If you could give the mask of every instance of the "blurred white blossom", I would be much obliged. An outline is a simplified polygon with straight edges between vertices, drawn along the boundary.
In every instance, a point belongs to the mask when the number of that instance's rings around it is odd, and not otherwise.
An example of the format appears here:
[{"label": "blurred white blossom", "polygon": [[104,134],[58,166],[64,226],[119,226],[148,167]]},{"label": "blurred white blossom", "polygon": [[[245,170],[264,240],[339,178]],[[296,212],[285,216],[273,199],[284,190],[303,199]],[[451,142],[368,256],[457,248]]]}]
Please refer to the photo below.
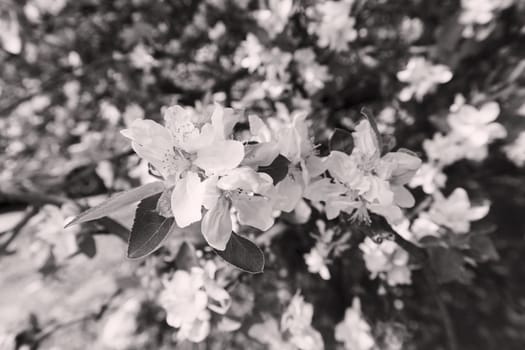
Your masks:
[{"label": "blurred white blossom", "polygon": [[357,39],[358,33],[355,28],[355,18],[351,16],[351,10],[354,0],[341,0],[339,1],[322,1],[307,9],[307,13],[312,20],[308,27],[309,33],[315,33],[318,37],[318,45],[321,47],[327,47],[335,51],[344,51],[349,49],[348,43]]},{"label": "blurred white blossom", "polygon": [[504,147],[504,151],[508,159],[509,159],[515,164],[519,167],[523,167],[525,164],[525,132],[521,132],[518,136],[513,142],[509,144]]},{"label": "blurred white blossom", "polygon": [[409,254],[394,242],[389,240],[385,240],[378,244],[368,237],[358,246],[363,253],[363,257],[365,264],[371,275],[371,278],[375,278],[378,276],[386,281],[389,285],[393,286],[401,284],[411,284],[411,271],[408,265],[409,259]]},{"label": "blurred white blossom", "polygon": [[434,91],[439,84],[443,84],[448,82],[452,79],[453,75],[448,67],[440,64],[434,65],[423,57],[411,57],[405,69],[397,73],[397,77],[400,81],[409,84],[401,90],[399,96],[400,100],[405,102],[408,101],[414,97],[417,101],[421,101],[425,95]]},{"label": "blurred white blossom", "polygon": [[372,331],[370,326],[368,323],[363,317],[361,309],[361,304],[359,298],[355,297],[351,308],[347,308],[346,310],[344,319],[335,327],[335,339],[344,344],[344,350],[372,350],[376,345],[374,338],[372,336]]}]

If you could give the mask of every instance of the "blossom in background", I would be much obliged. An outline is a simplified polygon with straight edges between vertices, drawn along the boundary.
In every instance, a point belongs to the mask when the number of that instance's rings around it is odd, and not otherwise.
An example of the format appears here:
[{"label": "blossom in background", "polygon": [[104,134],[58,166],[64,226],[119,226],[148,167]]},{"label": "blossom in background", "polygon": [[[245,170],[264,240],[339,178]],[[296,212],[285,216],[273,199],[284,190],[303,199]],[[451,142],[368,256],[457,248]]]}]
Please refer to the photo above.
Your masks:
[{"label": "blossom in background", "polygon": [[446,119],[451,130],[446,134],[436,133],[432,139],[423,141],[423,146],[430,161],[438,168],[444,167],[462,159],[468,159],[476,161],[480,161],[486,158],[488,154],[488,145],[497,139],[504,138],[507,134],[506,129],[499,123],[495,122],[500,112],[499,105],[495,102],[488,102],[484,104],[479,108],[466,104],[463,97],[458,95],[455,102],[451,108],[451,112]]},{"label": "blossom in background", "polygon": [[479,109],[467,104],[454,105],[454,109],[447,119],[448,123],[451,128],[451,132],[457,140],[460,149],[462,149],[465,158],[475,160],[481,160],[487,157],[488,151],[487,146],[496,139],[507,137],[506,129],[500,124],[495,122],[500,112],[500,108],[497,102],[486,102]]},{"label": "blossom in background", "polygon": [[[402,215],[400,207],[406,208],[414,205],[413,195],[403,186],[410,181],[421,165],[421,160],[408,151],[401,150],[396,152],[389,152],[381,157],[377,136],[369,121],[365,119],[358,124],[353,135],[355,146],[350,155],[337,151],[331,151],[326,167],[337,183],[347,188],[343,193],[340,186],[335,186],[329,181],[322,179],[312,184],[307,194],[317,192],[334,191],[334,193],[323,193],[319,199],[323,198],[326,203],[326,212],[328,220],[337,217],[342,210],[352,215],[354,219],[366,222],[370,221],[368,211],[384,216],[389,221],[394,222],[401,219]],[[325,184],[324,188],[318,185],[320,182]]]},{"label": "blossom in background", "polygon": [[[470,38],[476,34],[476,27],[485,26],[489,25],[494,19],[499,12],[508,7],[513,3],[513,0],[461,0],[461,12],[459,18],[459,23],[463,24],[465,27],[462,33],[464,37]],[[482,32],[478,39],[484,39],[490,32]]]},{"label": "blossom in background", "polygon": [[249,336],[255,339],[261,343],[267,345],[269,350],[298,350],[295,346],[284,339],[282,334],[280,330],[278,321],[274,318],[268,315],[264,315],[264,322],[256,324],[251,326],[248,332]]},{"label": "blossom in background", "polygon": [[141,301],[135,298],[131,298],[125,302],[113,313],[109,316],[102,330],[99,340],[104,347],[113,350],[127,350],[137,346],[144,347],[148,339],[148,335],[144,333],[139,334],[139,327],[138,316],[141,309]]},{"label": "blossom in background", "polygon": [[452,79],[453,75],[449,68],[447,66],[439,64],[435,65],[423,57],[411,57],[405,69],[397,73],[397,77],[400,81],[409,84],[402,89],[399,95],[400,100],[405,102],[408,101],[414,97],[417,101],[421,101],[425,95],[435,90],[438,84],[443,84],[448,82]]},{"label": "blossom in background", "polygon": [[20,36],[20,27],[17,16],[15,11],[8,11],[6,15],[0,17],[0,43],[5,51],[14,55],[20,54],[22,50],[22,40]]},{"label": "blossom in background", "polygon": [[312,20],[308,27],[309,33],[318,35],[318,45],[321,47],[327,47],[335,51],[344,51],[349,49],[348,43],[354,41],[358,36],[355,26],[355,19],[350,14],[354,0],[342,0],[340,1],[326,1],[317,3],[315,6],[307,9],[307,13]]},{"label": "blossom in background", "polygon": [[470,223],[481,219],[487,215],[490,207],[488,203],[484,203],[479,206],[472,206],[467,193],[463,188],[457,188],[446,198],[438,191],[434,196],[434,201],[428,212],[428,218],[433,222],[437,224],[448,228],[456,233],[468,233],[470,229]]},{"label": "blossom in background", "polygon": [[271,38],[273,38],[282,32],[289,20],[289,19],[293,12],[293,0],[268,0],[268,8],[258,10],[253,13],[259,25],[266,30]]},{"label": "blossom in background", "polygon": [[508,159],[510,159],[513,163],[519,167],[523,167],[525,164],[525,132],[521,132],[518,136],[512,143],[508,144],[503,148],[506,155]]},{"label": "blossom in background", "polygon": [[409,259],[409,254],[394,242],[386,240],[378,244],[368,237],[358,246],[363,253],[363,258],[372,278],[376,278],[378,276],[383,279],[391,286],[402,284],[411,284],[411,271],[408,265]]},{"label": "blossom in background", "polygon": [[222,288],[214,279],[216,266],[210,261],[204,268],[194,267],[189,271],[181,270],[177,270],[171,279],[164,282],[164,288],[160,295],[159,300],[160,305],[166,310],[167,318],[167,323],[171,326],[178,329],[177,338],[180,340],[188,340],[194,342],[201,342],[209,335],[211,328],[211,311],[223,316],[228,310],[231,304],[231,299],[227,291]]},{"label": "blossom in background", "polygon": [[318,64],[316,60],[315,52],[310,48],[296,50],[293,56],[294,60],[296,63],[299,76],[303,83],[305,90],[311,95],[315,93],[324,87],[326,81],[330,80],[332,78],[328,71],[328,67]]},{"label": "blossom in background", "polygon": [[335,339],[344,344],[344,350],[372,350],[376,345],[374,338],[372,336],[372,331],[370,326],[367,321],[363,318],[360,301],[357,297],[353,299],[352,307],[346,309],[344,320],[343,320],[335,327]]},{"label": "blossom in background", "polygon": [[145,71],[150,71],[154,67],[158,65],[158,63],[155,59],[150,53],[149,49],[142,43],[138,43],[129,54],[130,64],[137,69],[141,69]]},{"label": "blossom in background", "polygon": [[413,188],[421,186],[424,192],[428,194],[431,194],[443,187],[446,183],[447,177],[442,171],[441,167],[433,163],[423,163],[418,171],[408,185]]},{"label": "blossom in background", "polygon": [[283,314],[281,320],[281,331],[289,333],[290,337],[289,342],[295,345],[298,350],[321,350],[325,348],[321,334],[311,326],[314,310],[313,305],[305,302],[303,297],[297,292],[292,299],[287,309]]},{"label": "blossom in background", "polygon": [[76,226],[65,228],[64,227],[68,219],[78,214],[78,208],[70,204],[64,204],[61,208],[53,205],[47,205],[43,206],[37,216],[32,219],[37,228],[35,239],[30,249],[36,260],[43,259],[42,254],[47,254],[46,247],[51,251],[55,260],[60,263],[66,260],[78,251],[77,236],[80,231],[80,227]]},{"label": "blossom in background", "polygon": [[265,316],[265,322],[253,325],[249,330],[249,335],[264,344],[268,345],[270,350],[320,350],[324,349],[324,343],[321,334],[311,326],[313,314],[313,306],[305,302],[303,297],[298,292],[292,299],[288,307],[282,315],[280,328],[276,320],[268,316]]},{"label": "blossom in background", "polygon": [[325,280],[329,280],[331,276],[327,265],[331,263],[331,259],[340,255],[345,250],[349,248],[348,240],[350,236],[349,231],[338,238],[335,237],[335,231],[332,229],[327,229],[324,221],[319,220],[315,222],[319,231],[319,235],[315,235],[316,243],[309,252],[304,255],[305,262],[310,273],[317,273]]}]

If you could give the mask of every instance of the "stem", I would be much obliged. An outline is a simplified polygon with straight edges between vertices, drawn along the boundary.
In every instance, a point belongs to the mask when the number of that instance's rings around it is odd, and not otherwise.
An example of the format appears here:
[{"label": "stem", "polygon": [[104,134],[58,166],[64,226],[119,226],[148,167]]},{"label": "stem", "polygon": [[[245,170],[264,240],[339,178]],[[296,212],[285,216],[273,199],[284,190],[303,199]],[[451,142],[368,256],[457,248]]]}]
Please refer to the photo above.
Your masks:
[{"label": "stem", "polygon": [[423,270],[424,276],[430,288],[431,293],[434,300],[438,308],[442,322],[446,335],[449,350],[458,350],[459,347],[452,320],[445,303],[441,296],[439,292],[439,286],[436,282],[435,274],[432,267],[428,263]]},{"label": "stem", "polygon": [[22,230],[29,221],[37,212],[37,208],[33,207],[26,211],[26,213],[22,219],[17,223],[15,227],[11,230],[12,232],[11,236],[0,246],[0,253],[6,252],[8,248],[8,247],[19,235],[22,231]]}]

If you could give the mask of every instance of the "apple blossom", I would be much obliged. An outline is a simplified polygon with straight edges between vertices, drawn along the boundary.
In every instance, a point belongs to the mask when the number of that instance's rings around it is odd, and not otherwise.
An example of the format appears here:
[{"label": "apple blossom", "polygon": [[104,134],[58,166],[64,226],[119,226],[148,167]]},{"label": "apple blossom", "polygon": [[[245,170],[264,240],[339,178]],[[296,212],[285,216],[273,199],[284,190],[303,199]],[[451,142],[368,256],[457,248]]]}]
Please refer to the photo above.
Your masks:
[{"label": "apple blossom", "polygon": [[361,309],[361,304],[359,298],[355,297],[353,300],[352,307],[346,309],[344,320],[343,320],[335,327],[335,339],[344,344],[344,349],[349,350],[370,350],[376,347],[375,339],[372,336],[372,331],[370,325],[363,317]]},{"label": "apple blossom", "polygon": [[435,90],[438,84],[443,84],[448,82],[452,79],[453,75],[449,68],[444,65],[434,65],[423,57],[411,57],[405,69],[397,73],[397,78],[402,82],[410,84],[402,89],[399,96],[400,100],[405,102],[410,100],[414,96],[417,101],[421,101],[425,95]]}]

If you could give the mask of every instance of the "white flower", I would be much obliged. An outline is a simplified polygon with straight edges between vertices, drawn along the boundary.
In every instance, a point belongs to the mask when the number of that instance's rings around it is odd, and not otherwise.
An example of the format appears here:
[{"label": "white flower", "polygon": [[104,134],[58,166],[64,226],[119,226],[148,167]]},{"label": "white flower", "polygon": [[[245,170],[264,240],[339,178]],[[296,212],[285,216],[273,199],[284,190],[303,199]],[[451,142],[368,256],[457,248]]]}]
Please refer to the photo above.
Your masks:
[{"label": "white flower", "polygon": [[134,48],[129,55],[130,62],[132,66],[138,69],[141,69],[145,71],[149,71],[159,63],[155,59],[150,53],[147,47],[142,43],[138,43]]},{"label": "white flower", "polygon": [[461,5],[462,11],[459,18],[459,23],[463,24],[466,27],[462,33],[464,37],[472,37],[475,33],[475,26],[488,26],[492,20],[493,21],[497,13],[511,5],[514,0],[461,0]]},{"label": "white flower", "polygon": [[[354,218],[364,221],[369,221],[368,210],[383,216],[392,222],[398,220],[403,216],[399,207],[410,207],[414,205],[414,198],[404,185],[408,183],[417,171],[421,164],[421,160],[410,153],[402,150],[395,152],[390,152],[381,157],[377,137],[368,120],[363,120],[357,126],[353,135],[355,147],[350,155],[337,151],[331,151],[327,167],[332,177],[347,188],[347,192],[342,195],[334,194],[325,199],[328,219],[333,219],[342,211],[353,213]],[[330,185],[331,189],[339,192],[339,188]]]},{"label": "white flower", "polygon": [[450,134],[444,135],[439,133],[435,133],[433,138],[424,140],[423,147],[430,161],[435,162],[437,167],[443,167],[451,164],[463,158],[465,153],[463,149],[460,146],[461,138],[454,134]]},{"label": "white flower", "polygon": [[335,329],[335,339],[340,342],[343,342],[345,350],[372,350],[376,345],[374,338],[372,336],[371,327],[362,316],[360,300],[358,298],[354,298],[352,306],[346,310],[344,320],[337,325]]},{"label": "white flower", "polygon": [[268,345],[269,350],[298,350],[294,345],[283,339],[277,320],[267,315],[265,315],[263,323],[259,323],[251,326],[248,332],[249,336],[255,339],[264,344]]},{"label": "white flower", "polygon": [[514,141],[504,147],[504,151],[506,155],[513,163],[519,167],[523,167],[525,164],[525,132],[522,131]]},{"label": "white flower", "polygon": [[172,279],[164,284],[165,289],[161,293],[159,301],[162,307],[166,310],[167,316],[167,323],[171,326],[178,329],[177,337],[181,340],[187,339],[193,342],[199,342],[205,339],[208,335],[210,331],[210,327],[209,320],[211,316],[207,308],[208,302],[208,296],[204,289],[204,284],[203,271],[198,268],[193,268],[191,273],[181,270],[176,271]]},{"label": "white flower", "polygon": [[132,298],[128,300],[117,309],[114,313],[110,314],[102,330],[100,337],[100,341],[104,347],[114,350],[126,350],[131,348],[134,346],[140,346],[141,343],[146,341],[146,335],[139,336],[137,332],[139,328],[137,317],[141,309],[141,300]]},{"label": "white flower", "polygon": [[167,316],[167,323],[171,326],[178,329],[177,336],[179,340],[183,340],[187,339],[193,342],[200,342],[206,338],[210,332],[210,321],[211,315],[210,310],[222,315],[226,313],[232,303],[228,293],[214,281],[215,266],[211,261],[204,269],[197,267],[193,267],[190,272],[182,270],[177,270],[170,281],[164,281],[164,290],[161,292],[159,301],[162,307],[166,310]]},{"label": "white flower", "polygon": [[429,218],[435,223],[448,228],[456,233],[468,233],[470,229],[470,223],[481,219],[487,215],[489,210],[489,204],[485,203],[479,206],[472,207],[466,191],[462,188],[456,188],[447,199],[439,191],[435,195],[435,200],[428,212]]},{"label": "white flower", "polygon": [[0,43],[7,52],[16,55],[20,54],[22,50],[22,41],[20,35],[20,26],[18,21],[17,16],[15,11],[8,11],[7,17],[0,17]]},{"label": "white flower", "polygon": [[318,45],[321,47],[328,47],[335,51],[343,51],[348,50],[348,42],[354,41],[358,35],[355,27],[355,18],[350,16],[351,8],[353,4],[353,0],[343,0],[339,1],[327,1],[316,4],[314,8],[308,8],[310,16],[315,20],[308,26],[308,32],[317,34],[318,38]]},{"label": "white flower", "polygon": [[269,175],[257,172],[249,167],[241,167],[232,170],[221,178],[213,177],[206,181],[203,205],[208,210],[203,219],[201,227],[203,235],[211,246],[220,250],[224,250],[231,234],[232,224],[230,213],[231,207],[235,209],[239,223],[257,228],[264,231],[268,230],[274,223],[272,200],[265,195],[272,187],[273,180]]},{"label": "white flower", "polygon": [[423,163],[422,165],[411,181],[409,185],[411,187],[415,187],[422,186],[423,191],[428,194],[431,194],[445,185],[447,178],[447,176],[443,173],[441,168],[432,163]]},{"label": "white flower", "polygon": [[281,332],[289,332],[290,336],[289,342],[295,345],[300,350],[324,350],[324,343],[320,333],[311,326],[313,315],[313,305],[305,302],[303,297],[298,292],[292,299],[287,309],[283,314],[281,320]]},{"label": "white flower", "polygon": [[417,101],[421,101],[425,95],[434,91],[438,84],[448,83],[452,78],[453,74],[447,66],[443,65],[434,65],[423,57],[411,57],[405,69],[397,73],[397,78],[402,82],[410,84],[403,88],[399,96],[400,100],[405,102],[410,100],[414,96]]},{"label": "white flower", "polygon": [[329,280],[331,276],[328,268],[326,264],[326,258],[321,246],[316,245],[309,252],[304,255],[305,262],[307,266],[309,272],[314,273],[318,273],[321,277],[321,278],[325,280]]},{"label": "white flower", "polygon": [[265,29],[268,33],[271,39],[277,35],[282,32],[288,22],[289,18],[293,12],[293,0],[268,0],[268,8],[255,11],[254,15],[259,25]]},{"label": "white flower", "polygon": [[227,139],[231,133],[236,120],[231,110],[215,105],[212,115],[194,113],[191,109],[185,109],[179,106],[170,107],[164,112],[165,127],[151,120],[135,120],[129,129],[123,130],[122,134],[132,140],[132,146],[136,153],[155,167],[165,179],[167,184],[175,185],[172,196],[171,207],[178,227],[185,227],[202,219],[201,209],[204,204],[204,197],[210,182],[201,180],[205,176],[222,175],[235,168],[240,164],[244,156],[244,149],[241,142]]},{"label": "white flower", "polygon": [[310,48],[305,48],[295,51],[294,56],[294,60],[297,64],[297,68],[304,85],[305,90],[311,95],[324,87],[326,81],[332,78],[328,71],[328,67],[321,65],[316,62],[314,51]]},{"label": "white flower", "polygon": [[379,244],[376,243],[368,237],[359,246],[362,252],[366,267],[370,271],[372,279],[379,276],[387,281],[389,285],[394,286],[400,284],[411,284],[411,272],[408,266],[409,257],[408,253],[394,242],[386,240]]}]

